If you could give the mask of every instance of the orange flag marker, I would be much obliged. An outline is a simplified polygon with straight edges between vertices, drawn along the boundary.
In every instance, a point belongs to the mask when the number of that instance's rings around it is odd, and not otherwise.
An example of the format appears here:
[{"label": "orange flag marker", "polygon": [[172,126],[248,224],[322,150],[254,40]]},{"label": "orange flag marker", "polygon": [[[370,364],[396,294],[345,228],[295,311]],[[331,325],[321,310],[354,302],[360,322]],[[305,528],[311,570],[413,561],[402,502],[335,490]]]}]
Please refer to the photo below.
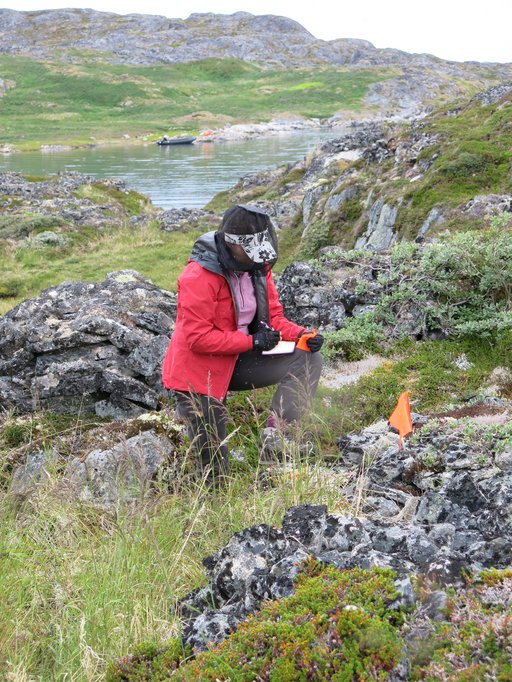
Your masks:
[{"label": "orange flag marker", "polygon": [[413,432],[412,419],[408,392],[406,391],[399,396],[395,409],[389,418],[388,424],[397,430],[399,434],[399,448],[402,449],[402,439]]}]

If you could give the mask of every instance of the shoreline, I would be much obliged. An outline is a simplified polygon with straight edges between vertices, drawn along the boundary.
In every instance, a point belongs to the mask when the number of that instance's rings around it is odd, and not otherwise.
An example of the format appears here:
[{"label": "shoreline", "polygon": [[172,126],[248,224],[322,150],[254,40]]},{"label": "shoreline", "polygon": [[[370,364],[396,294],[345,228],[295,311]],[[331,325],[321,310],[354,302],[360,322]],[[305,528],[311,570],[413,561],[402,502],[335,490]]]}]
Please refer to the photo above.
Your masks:
[{"label": "shoreline", "polygon": [[[368,116],[368,112],[364,112],[359,118],[345,112],[341,112],[325,120],[315,119],[303,119],[299,117],[278,117],[266,123],[240,123],[224,126],[220,128],[210,128],[202,129],[196,136],[194,143],[205,144],[215,143],[245,141],[250,139],[291,133],[309,129],[346,129],[351,126],[367,122],[408,120],[403,118],[394,117]],[[161,136],[155,136],[152,132],[144,135],[133,137],[127,134],[120,138],[89,141],[82,144],[67,144],[63,142],[56,142],[52,144],[45,144],[26,149],[16,148],[14,144],[6,143],[0,145],[0,154],[5,155],[31,153],[38,152],[42,154],[110,146],[123,146],[154,145]],[[186,133],[192,135],[195,133]]]}]

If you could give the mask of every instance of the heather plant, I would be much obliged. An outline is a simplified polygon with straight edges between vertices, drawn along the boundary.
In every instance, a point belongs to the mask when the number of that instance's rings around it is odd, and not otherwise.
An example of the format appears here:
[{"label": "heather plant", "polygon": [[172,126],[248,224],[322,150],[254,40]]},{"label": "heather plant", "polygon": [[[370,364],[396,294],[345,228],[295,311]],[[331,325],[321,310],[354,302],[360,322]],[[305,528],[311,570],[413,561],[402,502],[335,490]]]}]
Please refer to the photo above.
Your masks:
[{"label": "heather plant", "polygon": [[[250,617],[220,645],[212,646],[191,661],[186,660],[188,652],[177,640],[166,647],[149,649],[124,658],[109,668],[107,682],[132,682],[143,679],[159,682],[169,678],[170,674],[177,680],[208,680],[229,679],[234,682],[257,679],[286,681],[311,679],[318,680],[366,680],[385,679],[401,658],[403,645],[400,635],[403,614],[390,606],[397,597],[392,570],[376,568],[371,570],[355,569],[344,571],[309,560],[297,578],[293,596],[264,604],[261,610]],[[179,653],[186,659],[179,665]],[[146,677],[139,676],[142,669]]]},{"label": "heather plant", "polygon": [[425,656],[425,645],[414,641],[409,645],[412,667],[411,680],[432,680],[436,679],[465,681],[488,680],[510,680],[512,675],[512,570],[500,571],[494,570],[483,572],[476,581],[465,590],[451,595],[448,604],[448,612],[446,621],[431,623],[431,632],[428,638],[428,650]]}]

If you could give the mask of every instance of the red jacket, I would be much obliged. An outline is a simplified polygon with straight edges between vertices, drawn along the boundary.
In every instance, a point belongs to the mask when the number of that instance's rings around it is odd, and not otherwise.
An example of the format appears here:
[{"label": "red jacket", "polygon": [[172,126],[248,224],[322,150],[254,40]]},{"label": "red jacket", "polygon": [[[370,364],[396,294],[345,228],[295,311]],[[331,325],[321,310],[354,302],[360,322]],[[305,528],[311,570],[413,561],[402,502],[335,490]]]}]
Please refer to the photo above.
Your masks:
[{"label": "red jacket", "polygon": [[[178,279],[178,303],[176,325],[163,364],[162,378],[164,387],[170,389],[195,392],[212,396],[222,401],[226,396],[238,355],[252,349],[252,337],[238,331],[235,305],[229,284],[224,275],[209,270],[190,260]],[[284,316],[270,268],[266,274],[269,324],[275,329],[280,331],[284,340],[296,340],[298,335],[304,328],[289,321]]]}]

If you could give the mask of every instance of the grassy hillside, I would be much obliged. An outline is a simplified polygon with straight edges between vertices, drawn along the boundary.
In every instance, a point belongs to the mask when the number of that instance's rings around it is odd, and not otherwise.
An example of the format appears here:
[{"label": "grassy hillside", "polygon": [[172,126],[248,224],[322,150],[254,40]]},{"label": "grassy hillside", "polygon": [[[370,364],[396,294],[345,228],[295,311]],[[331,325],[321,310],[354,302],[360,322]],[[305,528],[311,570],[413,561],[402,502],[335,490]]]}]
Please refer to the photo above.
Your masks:
[{"label": "grassy hillside", "polygon": [[328,117],[340,109],[359,111],[369,86],[391,76],[390,70],[326,68],[311,70],[266,70],[235,59],[220,60],[210,59],[190,63],[155,66],[113,65],[88,59],[85,53],[82,64],[42,63],[23,57],[0,55],[0,76],[9,86],[0,100],[0,143],[10,143],[21,149],[37,148],[42,144],[65,142],[76,144],[91,143],[91,137],[98,139],[120,139],[123,135],[138,136],[183,130],[193,131],[207,125],[221,125],[230,122],[270,120],[279,113],[290,112],[306,117]]},{"label": "grassy hillside", "polygon": [[[84,453],[96,427],[103,448],[116,436],[98,418],[37,413],[22,416],[3,411],[0,419],[0,678],[16,682],[31,680],[104,680],[109,663],[112,680],[131,679],[117,676],[118,659],[132,667],[132,680],[145,680],[140,670],[160,672],[167,680],[174,663],[174,643],[179,632],[176,606],[185,593],[205,583],[201,559],[220,548],[233,533],[256,523],[280,524],[286,508],[306,502],[326,504],[330,510],[350,515],[360,514],[359,502],[348,502],[347,492],[358,480],[324,466],[338,452],[337,437],[388,417],[401,391],[409,390],[415,412],[434,413],[480,396],[511,398],[512,335],[509,327],[473,328],[479,335],[419,343],[404,339],[387,346],[372,345],[363,327],[349,335],[330,336],[330,348],[345,357],[354,357],[353,350],[382,353],[384,363],[352,385],[319,389],[310,424],[303,425],[317,437],[319,457],[306,463],[296,458],[266,479],[256,467],[258,434],[266,421],[270,389],[229,397],[233,450],[244,451],[245,461],[233,461],[233,476],[226,489],[205,497],[191,479],[192,457],[186,442],[179,448],[181,470],[156,484],[154,497],[136,508],[120,506],[106,512],[67,499],[59,485],[59,470],[50,470],[32,497],[21,503],[8,493],[12,470],[30,451],[56,449],[61,467],[74,452]],[[105,136],[153,130],[182,125],[175,118],[206,107],[233,116],[261,117],[262,106],[247,95],[272,83],[282,90],[261,94],[269,116],[273,107],[303,104],[305,116],[327,110],[341,94],[330,94],[335,82],[355,108],[364,88],[341,71],[306,73],[271,73],[233,61],[225,74],[226,63],[151,68],[34,65],[31,61],[2,57],[3,77],[18,81],[0,102],[2,140],[17,132],[26,145],[54,141],[57,134],[78,141],[77,130],[96,135],[101,120]],[[393,202],[403,198],[398,219],[402,236],[413,236],[433,204],[455,209],[478,192],[510,192],[511,106],[469,108],[455,117],[439,114],[427,123],[438,136],[436,144],[420,153],[431,163],[414,183],[392,158],[381,164],[354,164],[360,194],[334,215],[318,212],[321,239],[344,244],[351,238],[371,187]],[[138,270],[159,285],[172,290],[196,234],[163,233],[149,219],[144,227],[130,225],[129,218],[143,209],[136,196],[124,197],[125,222],[115,229],[96,229],[89,225],[75,231],[64,224],[37,225],[37,216],[27,214],[27,238],[14,240],[9,213],[4,203],[5,224],[0,222],[0,315],[21,299],[66,280],[102,280],[106,272],[124,267]],[[466,301],[510,302],[511,223],[499,220],[485,246],[485,220],[476,217],[471,224],[446,210],[444,229],[465,228],[473,230],[431,248],[431,260],[413,258],[415,245],[394,247],[394,270],[402,285],[390,303],[402,303],[406,294],[420,300],[427,288],[438,287],[451,305],[468,312],[467,324],[475,323],[475,310]],[[208,679],[204,670],[240,670],[249,647],[258,642],[252,629],[241,631],[230,652],[227,646],[182,670],[182,679]],[[252,621],[263,635],[264,654],[272,661],[289,640],[286,618],[293,601],[274,607],[281,639],[269,640],[265,628],[275,627],[268,611]],[[32,237],[48,227],[69,239],[65,245],[36,246]],[[365,653],[381,656],[382,624],[370,622]],[[302,230],[298,225],[284,233],[285,256],[294,259]],[[112,192],[98,184],[94,194],[99,204],[115,205]],[[510,445],[510,424],[486,427],[485,438],[490,443],[502,428]],[[442,659],[456,637],[445,631],[436,643]],[[346,166],[323,170],[325,186],[336,183]],[[311,610],[310,597],[299,607],[299,636],[310,625],[301,618]],[[164,430],[170,418],[167,404],[154,418]],[[324,599],[330,578],[324,583],[305,583]],[[86,94],[99,78],[104,83],[103,96]],[[401,653],[394,632],[390,632],[393,662]],[[180,74],[180,86],[165,85],[170,73]],[[303,176],[291,169],[281,187]],[[307,656],[313,640],[309,635],[300,651]],[[510,679],[510,663],[505,661],[501,679]],[[467,439],[474,438],[474,424],[467,423]],[[20,198],[2,197],[10,209]],[[482,652],[491,659],[497,651],[488,647]],[[62,74],[69,76],[68,100]],[[25,116],[31,100],[35,116]],[[477,671],[471,679],[483,679],[485,672]],[[262,189],[275,197],[276,186]],[[131,97],[132,107],[118,104]],[[278,93],[290,93],[288,104]]]},{"label": "grassy hillside", "polygon": [[70,235],[70,242],[64,246],[46,246],[42,248],[35,246],[29,241],[18,245],[0,238],[0,256],[2,260],[2,269],[0,275],[0,315],[5,313],[20,301],[37,295],[47,287],[57,285],[64,281],[101,281],[108,272],[123,269],[134,269],[149,277],[155,284],[169,290],[175,290],[177,277],[187,261],[196,233],[166,233],[152,226],[141,230],[128,227],[101,233],[87,229]]}]

